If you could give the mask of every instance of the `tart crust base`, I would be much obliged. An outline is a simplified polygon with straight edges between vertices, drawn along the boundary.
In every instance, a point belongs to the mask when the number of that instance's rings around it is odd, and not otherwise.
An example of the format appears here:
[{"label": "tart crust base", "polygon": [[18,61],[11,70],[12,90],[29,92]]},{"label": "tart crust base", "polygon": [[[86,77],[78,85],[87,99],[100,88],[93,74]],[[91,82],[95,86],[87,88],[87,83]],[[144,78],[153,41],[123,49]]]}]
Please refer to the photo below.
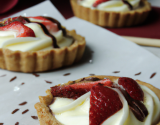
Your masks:
[{"label": "tart crust base", "polygon": [[74,63],[79,61],[84,53],[85,47],[86,41],[85,43],[85,38],[81,36],[76,34],[75,30],[71,30],[73,31],[67,31],[67,35],[71,36],[75,39],[74,43],[71,46],[67,47],[59,48],[55,48],[50,50],[38,51],[30,51],[24,52],[18,51],[14,51],[7,49],[0,48],[0,68],[9,70],[13,71],[28,72],[40,72],[49,70],[53,70],[64,66],[68,66],[73,64]]},{"label": "tart crust base", "polygon": [[[50,108],[49,110],[48,105],[50,105],[53,99],[53,97],[49,88],[46,92],[47,94],[47,96],[39,96],[39,100],[41,101],[35,104],[35,108],[37,111],[38,117],[40,124],[41,125],[64,125],[62,124],[54,117],[50,111]],[[143,82],[139,80],[136,80],[138,84],[143,85],[149,88],[158,96],[158,97],[160,101],[160,89],[159,89],[155,87],[150,84]],[[116,81],[119,77],[113,76],[90,76],[88,77],[84,77],[87,78],[96,77],[100,79],[108,78],[109,79],[112,81]],[[69,81],[68,83],[62,84],[65,85],[73,84],[73,81]],[[77,79],[79,80],[75,80],[74,83],[78,83],[79,82],[80,84],[81,79]],[[155,125],[160,125],[160,120],[159,118],[159,123]],[[59,86],[61,85],[60,83]]]},{"label": "tart crust base", "polygon": [[70,1],[74,15],[80,18],[90,22],[94,24],[99,25],[105,27],[115,28],[126,27],[137,25],[143,23],[146,19],[149,14],[150,10],[151,12],[151,7],[150,3],[147,2],[147,0],[142,0],[143,7],[133,10],[125,12],[121,12],[107,11],[95,9],[88,8],[80,5],[77,2],[77,0],[70,0]]}]

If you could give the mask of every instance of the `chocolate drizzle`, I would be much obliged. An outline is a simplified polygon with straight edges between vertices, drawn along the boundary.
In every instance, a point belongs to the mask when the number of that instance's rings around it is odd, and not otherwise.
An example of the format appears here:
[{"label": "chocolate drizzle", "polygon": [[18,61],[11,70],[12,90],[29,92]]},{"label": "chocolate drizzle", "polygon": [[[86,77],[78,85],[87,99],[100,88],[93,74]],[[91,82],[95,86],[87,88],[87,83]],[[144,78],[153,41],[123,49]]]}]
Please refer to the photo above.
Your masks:
[{"label": "chocolate drizzle", "polygon": [[133,6],[126,0],[122,0],[122,2],[128,6],[131,11],[133,8]]},{"label": "chocolate drizzle", "polygon": [[121,89],[121,91],[125,97],[130,107],[130,108],[137,119],[142,122],[144,121],[146,116],[148,115],[148,111],[144,104],[140,101],[135,100],[129,96],[129,95],[126,91]]},{"label": "chocolate drizzle", "polygon": [[57,22],[57,20],[50,17],[46,17],[42,16],[42,17],[47,19],[51,21],[52,22],[57,24],[59,30],[62,30],[64,36],[67,36],[66,31],[61,25],[59,22],[58,20]]},{"label": "chocolate drizzle", "polygon": [[17,113],[16,112],[20,109],[15,109],[14,112],[13,110],[11,114]]},{"label": "chocolate drizzle", "polygon": [[142,122],[144,121],[148,114],[148,111],[144,104],[140,101],[134,99],[130,97],[130,96],[127,92],[127,91],[122,88],[122,87],[117,84],[113,84],[113,86],[111,87],[119,89],[122,93],[127,101],[130,108],[137,119]]},{"label": "chocolate drizzle", "polygon": [[120,71],[115,71],[112,73],[120,73]]},{"label": "chocolate drizzle", "polygon": [[19,122],[16,122],[15,125],[19,125]]},{"label": "chocolate drizzle", "polygon": [[36,77],[39,77],[39,75],[35,73],[32,74]]},{"label": "chocolate drizzle", "polygon": [[138,73],[136,73],[135,76],[140,75],[142,73],[140,72]]},{"label": "chocolate drizzle", "polygon": [[[23,17],[27,22],[32,23],[30,22],[35,23],[36,23],[40,25],[43,30],[45,34],[52,38],[52,42],[53,40],[52,44],[53,48],[59,48],[58,44],[57,46],[57,41],[55,37],[49,33],[48,29],[41,23],[37,22],[33,22],[28,19],[29,18]],[[47,19],[47,18],[42,16],[42,17]],[[58,20],[57,22],[59,23]],[[54,22],[53,21],[53,23],[54,23]],[[59,27],[58,26],[58,28],[59,28]]]},{"label": "chocolate drizzle", "polygon": [[30,109],[27,109],[21,113],[24,114],[28,112],[29,110]]},{"label": "chocolate drizzle", "polygon": [[[40,17],[46,18],[46,19],[51,21],[52,22],[57,24],[59,30],[62,30],[63,34],[63,36],[70,38],[72,38],[73,40],[72,44],[74,41],[74,38],[72,36],[68,36],[66,32],[65,28],[63,28],[59,22],[57,20],[50,17],[46,17],[42,16]],[[48,29],[41,23],[37,22],[32,22],[34,23],[38,23],[42,28],[46,35],[50,36],[52,38],[53,44],[52,42],[53,48],[60,48],[57,44],[57,40],[56,39],[53,35],[49,33]],[[33,21],[28,21],[31,22]]]},{"label": "chocolate drizzle", "polygon": [[156,72],[154,73],[150,76],[150,79],[154,77],[156,74]]},{"label": "chocolate drizzle", "polygon": [[[67,35],[66,29],[61,26],[60,22],[53,18],[50,17],[44,17],[44,16],[41,17],[45,18],[51,21],[51,22],[56,23],[58,27],[59,30],[62,30],[63,33],[63,36],[68,37],[68,38],[72,38],[73,39],[72,44],[73,44],[74,41],[74,38],[72,36]],[[57,43],[57,42],[56,43]],[[58,46],[58,45],[57,45]],[[59,47],[58,48],[59,48]]]},{"label": "chocolate drizzle", "polygon": [[21,106],[27,104],[26,100],[25,102],[20,103],[19,105]]},{"label": "chocolate drizzle", "polygon": [[37,120],[39,118],[36,116],[30,116],[34,119]]},{"label": "chocolate drizzle", "polygon": [[53,82],[45,80],[45,82],[51,84]]},{"label": "chocolate drizzle", "polygon": [[71,74],[72,73],[66,73],[62,76],[67,76]]},{"label": "chocolate drizzle", "polygon": [[17,78],[16,76],[12,78],[11,77],[10,82],[11,82]]},{"label": "chocolate drizzle", "polygon": [[100,79],[96,77],[92,77],[88,78],[82,78],[80,81],[80,82],[85,81],[99,81]]},{"label": "chocolate drizzle", "polygon": [[20,84],[22,85],[26,84],[24,83],[24,82]]},{"label": "chocolate drizzle", "polygon": [[41,23],[35,22],[40,25],[43,30],[45,34],[52,38],[52,42],[53,40],[52,44],[53,48],[59,48],[58,44],[57,46],[57,41],[55,37],[49,33],[49,32],[45,26]]}]

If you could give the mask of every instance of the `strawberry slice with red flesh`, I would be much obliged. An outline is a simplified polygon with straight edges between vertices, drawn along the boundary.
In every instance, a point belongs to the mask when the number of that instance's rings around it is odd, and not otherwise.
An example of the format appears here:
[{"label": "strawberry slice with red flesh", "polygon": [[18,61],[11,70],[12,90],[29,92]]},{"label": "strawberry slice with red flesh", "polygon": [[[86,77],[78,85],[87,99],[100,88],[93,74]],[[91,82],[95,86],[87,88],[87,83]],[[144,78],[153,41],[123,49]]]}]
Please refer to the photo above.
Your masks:
[{"label": "strawberry slice with red flesh", "polygon": [[96,7],[100,4],[104,2],[111,1],[109,0],[97,0],[93,3],[93,7]]},{"label": "strawberry slice with red flesh", "polygon": [[17,21],[15,21],[5,26],[0,27],[0,31],[15,31],[17,33],[16,37],[35,37],[34,31],[30,28],[26,26],[21,22]]},{"label": "strawberry slice with red flesh", "polygon": [[105,86],[112,86],[112,82],[108,79],[105,79],[101,80],[93,82],[76,83],[74,84],[61,86],[57,86],[51,87],[51,92],[54,98],[55,97],[60,97],[71,98],[76,99],[86,93],[90,91],[93,86],[98,84],[99,83],[103,84]]},{"label": "strawberry slice with red flesh", "polygon": [[[38,16],[34,17],[28,17],[29,19],[32,18],[36,20],[40,21],[40,24],[41,22],[44,26],[45,24],[45,26],[48,30],[50,32],[55,32],[59,31],[58,25],[55,23],[54,23],[50,20],[41,16]],[[31,22],[32,22],[32,21],[31,20]]]},{"label": "strawberry slice with red flesh", "polygon": [[129,95],[134,99],[136,100],[143,101],[144,97],[144,94],[141,88],[136,81],[130,78],[124,77],[120,77],[118,81],[118,83],[120,86],[118,87],[121,87],[126,90]]},{"label": "strawberry slice with red flesh", "polygon": [[4,25],[7,25],[15,21],[18,21],[24,24],[28,23],[27,19],[21,16],[17,17],[9,18],[8,19],[4,21]]},{"label": "strawberry slice with red flesh", "polygon": [[104,87],[103,85],[99,84],[94,86],[93,86],[91,90],[90,100],[90,104],[89,119],[89,125],[101,125],[104,121],[117,112],[121,109],[122,109],[123,105],[121,101],[117,92],[108,87]]}]

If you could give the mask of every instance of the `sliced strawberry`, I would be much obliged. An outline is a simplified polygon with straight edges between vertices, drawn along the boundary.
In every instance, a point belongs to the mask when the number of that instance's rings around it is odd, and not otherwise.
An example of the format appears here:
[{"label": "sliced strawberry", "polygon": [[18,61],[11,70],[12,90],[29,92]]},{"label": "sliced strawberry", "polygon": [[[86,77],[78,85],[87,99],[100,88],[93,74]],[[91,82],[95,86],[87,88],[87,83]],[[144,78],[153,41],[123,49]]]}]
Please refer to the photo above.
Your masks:
[{"label": "sliced strawberry", "polygon": [[141,88],[136,81],[130,78],[124,77],[120,77],[118,81],[118,84],[122,86],[119,86],[124,88],[122,89],[125,89],[130,96],[134,99],[136,100],[143,101],[144,97],[144,94]]},{"label": "sliced strawberry", "polygon": [[34,31],[30,28],[26,26],[21,22],[17,21],[15,21],[5,26],[0,27],[0,31],[15,31],[17,33],[16,37],[35,37]]},{"label": "sliced strawberry", "polygon": [[96,7],[100,4],[107,1],[111,1],[109,0],[97,0],[93,3],[93,7]]},{"label": "sliced strawberry", "polygon": [[93,86],[91,90],[90,100],[90,104],[89,121],[89,125],[100,125],[107,119],[118,111],[123,107],[122,103],[119,97],[117,92],[111,89],[112,88],[104,87],[103,85],[99,84],[94,86]]},{"label": "sliced strawberry", "polygon": [[70,85],[59,86],[51,87],[51,92],[54,98],[55,97],[59,97],[72,98],[77,99],[77,98],[91,90],[91,89],[93,86],[98,84],[99,83],[103,84],[105,86],[112,86],[112,82],[108,79],[102,79],[104,80],[95,81],[97,82],[92,82],[78,83]]},{"label": "sliced strawberry", "polygon": [[[43,24],[44,26],[45,24],[45,26],[48,30],[50,32],[55,32],[59,31],[58,25],[55,23],[54,23],[50,20],[44,17],[40,16],[35,16],[37,17],[28,17],[30,20],[31,18],[37,20],[37,22],[39,22]],[[30,21],[32,22],[31,19]],[[33,20],[33,22],[34,22],[34,21]]]},{"label": "sliced strawberry", "polygon": [[4,25],[7,25],[15,21],[18,21],[24,24],[28,23],[28,21],[26,20],[27,19],[21,16],[18,17],[8,18],[8,19],[4,21]]}]

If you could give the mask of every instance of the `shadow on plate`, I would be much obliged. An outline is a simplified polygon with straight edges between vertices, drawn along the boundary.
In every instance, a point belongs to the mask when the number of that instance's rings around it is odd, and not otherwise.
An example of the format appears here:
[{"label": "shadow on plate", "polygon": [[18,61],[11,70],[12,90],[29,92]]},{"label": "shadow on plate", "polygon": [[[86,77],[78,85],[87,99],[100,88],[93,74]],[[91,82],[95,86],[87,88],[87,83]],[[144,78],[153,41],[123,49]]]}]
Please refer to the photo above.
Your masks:
[{"label": "shadow on plate", "polygon": [[42,73],[57,72],[55,71],[65,70],[71,68],[75,68],[83,65],[84,64],[88,63],[92,63],[92,56],[94,52],[95,51],[91,50],[92,49],[88,47],[90,46],[86,46],[85,51],[83,55],[83,56],[79,62],[75,63],[70,66],[63,67],[55,70],[53,70],[41,72]]}]

